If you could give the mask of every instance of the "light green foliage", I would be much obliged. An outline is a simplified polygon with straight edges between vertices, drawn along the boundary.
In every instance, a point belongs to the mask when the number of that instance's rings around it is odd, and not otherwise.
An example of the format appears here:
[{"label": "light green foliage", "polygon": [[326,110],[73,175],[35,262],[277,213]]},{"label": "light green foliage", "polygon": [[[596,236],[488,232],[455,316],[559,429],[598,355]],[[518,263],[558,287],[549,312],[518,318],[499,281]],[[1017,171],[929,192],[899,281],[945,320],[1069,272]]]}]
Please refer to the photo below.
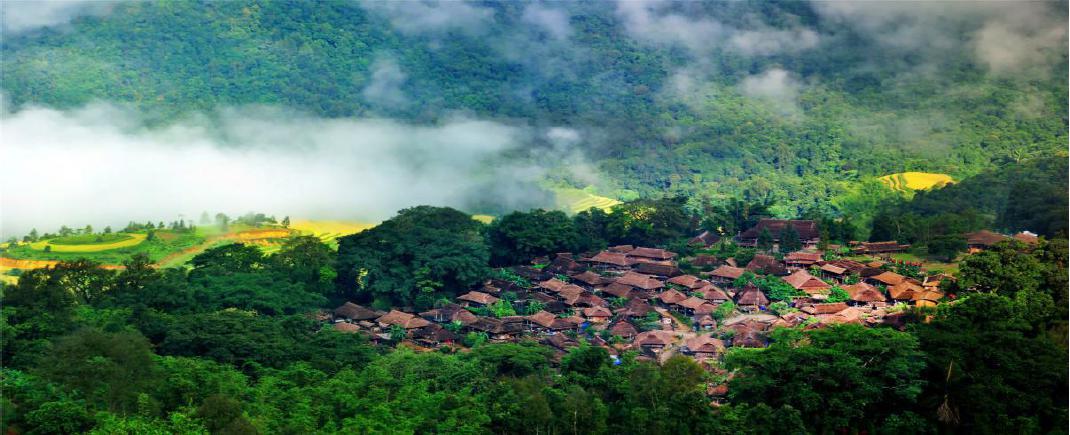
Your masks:
[{"label": "light green foliage", "polygon": [[850,300],[850,295],[842,288],[838,286],[833,286],[830,291],[827,302],[831,303],[840,302],[845,302]]}]

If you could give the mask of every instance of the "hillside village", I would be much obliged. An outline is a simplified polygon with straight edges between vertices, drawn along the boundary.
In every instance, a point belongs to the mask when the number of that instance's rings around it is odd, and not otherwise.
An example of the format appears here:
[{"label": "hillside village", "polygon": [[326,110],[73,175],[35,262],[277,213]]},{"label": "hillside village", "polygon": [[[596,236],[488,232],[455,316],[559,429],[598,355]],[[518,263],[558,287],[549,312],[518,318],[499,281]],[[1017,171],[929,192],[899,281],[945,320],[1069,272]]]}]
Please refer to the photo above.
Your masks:
[{"label": "hillside village", "polygon": [[[741,268],[733,257],[721,259],[704,253],[686,259],[664,249],[623,245],[588,254],[563,253],[501,270],[501,277],[487,280],[481,287],[424,312],[396,308],[383,313],[350,301],[318,317],[338,331],[366,334],[375,342],[400,342],[419,349],[459,346],[463,343],[536,340],[557,350],[557,359],[582,342],[605,348],[613,357],[632,350],[642,359],[662,361],[673,355],[684,354],[703,364],[719,360],[729,347],[764,348],[771,329],[785,327],[821,328],[832,324],[886,325],[902,329],[907,306],[933,306],[956,297],[943,289],[955,277],[942,273],[931,273],[917,265],[891,259],[888,255],[910,247],[896,242],[853,242],[847,247],[830,245],[819,251],[820,240],[815,221],[764,219],[732,240],[740,246],[757,246],[761,234],[781,234],[788,225],[799,235],[803,249],[780,253],[780,236],[773,236],[773,250],[758,254]],[[965,235],[972,253],[1013,237],[985,231]],[[710,247],[721,239],[707,230],[688,241],[696,247]],[[709,394],[722,397],[727,390],[723,385],[710,385]],[[1037,237],[1025,232],[1012,238],[1034,244]],[[691,274],[682,272],[681,262],[700,271]],[[849,252],[850,260],[833,252]],[[718,373],[717,363],[705,366]]]}]

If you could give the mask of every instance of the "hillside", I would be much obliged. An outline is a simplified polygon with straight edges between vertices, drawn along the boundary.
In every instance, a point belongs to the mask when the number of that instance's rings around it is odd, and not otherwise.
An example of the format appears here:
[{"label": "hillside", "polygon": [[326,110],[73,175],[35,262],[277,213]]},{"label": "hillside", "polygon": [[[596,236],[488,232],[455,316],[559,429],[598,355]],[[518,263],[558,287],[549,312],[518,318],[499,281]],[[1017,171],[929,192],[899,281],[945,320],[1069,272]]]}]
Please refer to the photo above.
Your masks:
[{"label": "hillside", "polygon": [[[957,6],[939,11],[849,9],[805,2],[632,4],[606,5],[563,3],[552,7],[519,3],[426,4],[411,10],[369,2],[234,1],[230,2],[119,3],[106,12],[74,16],[69,28],[44,28],[7,35],[2,44],[2,88],[15,111],[33,104],[72,109],[97,100],[130,103],[157,125],[191,114],[215,115],[220,108],[262,105],[293,108],[321,118],[384,117],[418,123],[440,123],[463,112],[480,118],[565,127],[580,133],[579,148],[605,177],[595,182],[613,198],[625,189],[646,196],[681,193],[693,196],[727,196],[780,205],[786,214],[799,214],[848,193],[843,184],[910,169],[964,178],[999,165],[1066,147],[1066,40],[1032,40],[1036,54],[1010,65],[992,62],[1025,54],[970,50],[979,42],[943,23],[952,22],[962,29],[1015,28],[1018,15],[1057,29],[1066,24],[1052,18],[1047,3],[1034,3],[1010,15],[997,3],[966,13]],[[941,45],[887,45],[895,29],[910,27],[945,42]],[[546,177],[582,188],[590,184],[554,169]],[[692,36],[715,34],[731,43],[694,45]],[[456,17],[452,23],[424,17]]]}]

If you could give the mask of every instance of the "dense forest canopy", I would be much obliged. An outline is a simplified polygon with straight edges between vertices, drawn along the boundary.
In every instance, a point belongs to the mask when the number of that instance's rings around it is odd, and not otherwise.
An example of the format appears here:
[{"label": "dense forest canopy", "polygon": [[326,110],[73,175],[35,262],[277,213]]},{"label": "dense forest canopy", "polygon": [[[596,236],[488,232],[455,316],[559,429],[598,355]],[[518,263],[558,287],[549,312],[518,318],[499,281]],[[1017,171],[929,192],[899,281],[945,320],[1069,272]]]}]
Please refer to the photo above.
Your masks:
[{"label": "dense forest canopy", "polygon": [[[532,128],[516,146],[492,147],[488,152],[531,162],[543,170],[519,183],[541,180],[583,187],[592,184],[605,195],[622,198],[675,194],[768,203],[777,216],[796,216],[815,208],[850,214],[850,203],[866,192],[861,183],[873,177],[908,170],[948,173],[958,181],[986,170],[1062,151],[1066,142],[1066,23],[1060,2],[1001,3],[791,2],[622,2],[618,3],[456,2],[437,3],[236,1],[228,2],[163,2],[73,3],[44,18],[7,6],[1,63],[6,110],[18,111],[40,105],[70,111],[102,101],[133,108],[137,112],[118,129],[124,135],[139,125],[176,125],[194,131],[222,125],[219,142],[231,147],[265,138],[240,134],[256,126],[233,127],[233,108],[274,107],[267,118],[389,119],[409,125],[444,125],[459,117]],[[452,179],[491,178],[462,186],[481,194],[442,199],[443,204],[496,213],[549,204],[539,190],[499,184],[503,178],[531,172],[510,165],[500,172],[464,173]],[[399,208],[429,201],[403,203],[361,202],[349,208],[380,208],[373,216],[381,220]],[[324,130],[324,125],[297,124],[294,130]],[[75,119],[108,117],[95,112],[79,112]],[[292,148],[302,138],[280,132]],[[346,133],[351,138],[377,133],[359,130]],[[462,155],[469,160],[485,160],[482,153]],[[283,168],[269,167],[283,179],[289,179]]]}]

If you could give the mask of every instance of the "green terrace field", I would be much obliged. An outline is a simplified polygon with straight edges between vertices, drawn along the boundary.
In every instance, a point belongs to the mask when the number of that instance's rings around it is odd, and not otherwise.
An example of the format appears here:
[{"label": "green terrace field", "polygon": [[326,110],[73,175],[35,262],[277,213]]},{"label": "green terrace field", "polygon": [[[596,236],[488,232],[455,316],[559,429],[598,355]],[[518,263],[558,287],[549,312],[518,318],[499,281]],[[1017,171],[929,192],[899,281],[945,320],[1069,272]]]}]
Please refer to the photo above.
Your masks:
[{"label": "green terrace field", "polygon": [[198,230],[191,233],[162,230],[156,230],[154,239],[149,241],[147,232],[124,233],[113,234],[99,242],[95,241],[97,235],[82,235],[62,237],[8,247],[4,251],[3,256],[14,259],[35,260],[72,260],[85,258],[105,264],[117,265],[135,254],[147,254],[154,262],[174,252],[193,247],[203,243],[206,237],[205,231]]},{"label": "green terrace field", "polygon": [[555,194],[556,207],[570,213],[576,213],[587,210],[591,208],[597,208],[608,211],[612,207],[622,202],[614,199],[598,195],[586,189],[580,189],[569,187],[556,187],[552,189]]}]

